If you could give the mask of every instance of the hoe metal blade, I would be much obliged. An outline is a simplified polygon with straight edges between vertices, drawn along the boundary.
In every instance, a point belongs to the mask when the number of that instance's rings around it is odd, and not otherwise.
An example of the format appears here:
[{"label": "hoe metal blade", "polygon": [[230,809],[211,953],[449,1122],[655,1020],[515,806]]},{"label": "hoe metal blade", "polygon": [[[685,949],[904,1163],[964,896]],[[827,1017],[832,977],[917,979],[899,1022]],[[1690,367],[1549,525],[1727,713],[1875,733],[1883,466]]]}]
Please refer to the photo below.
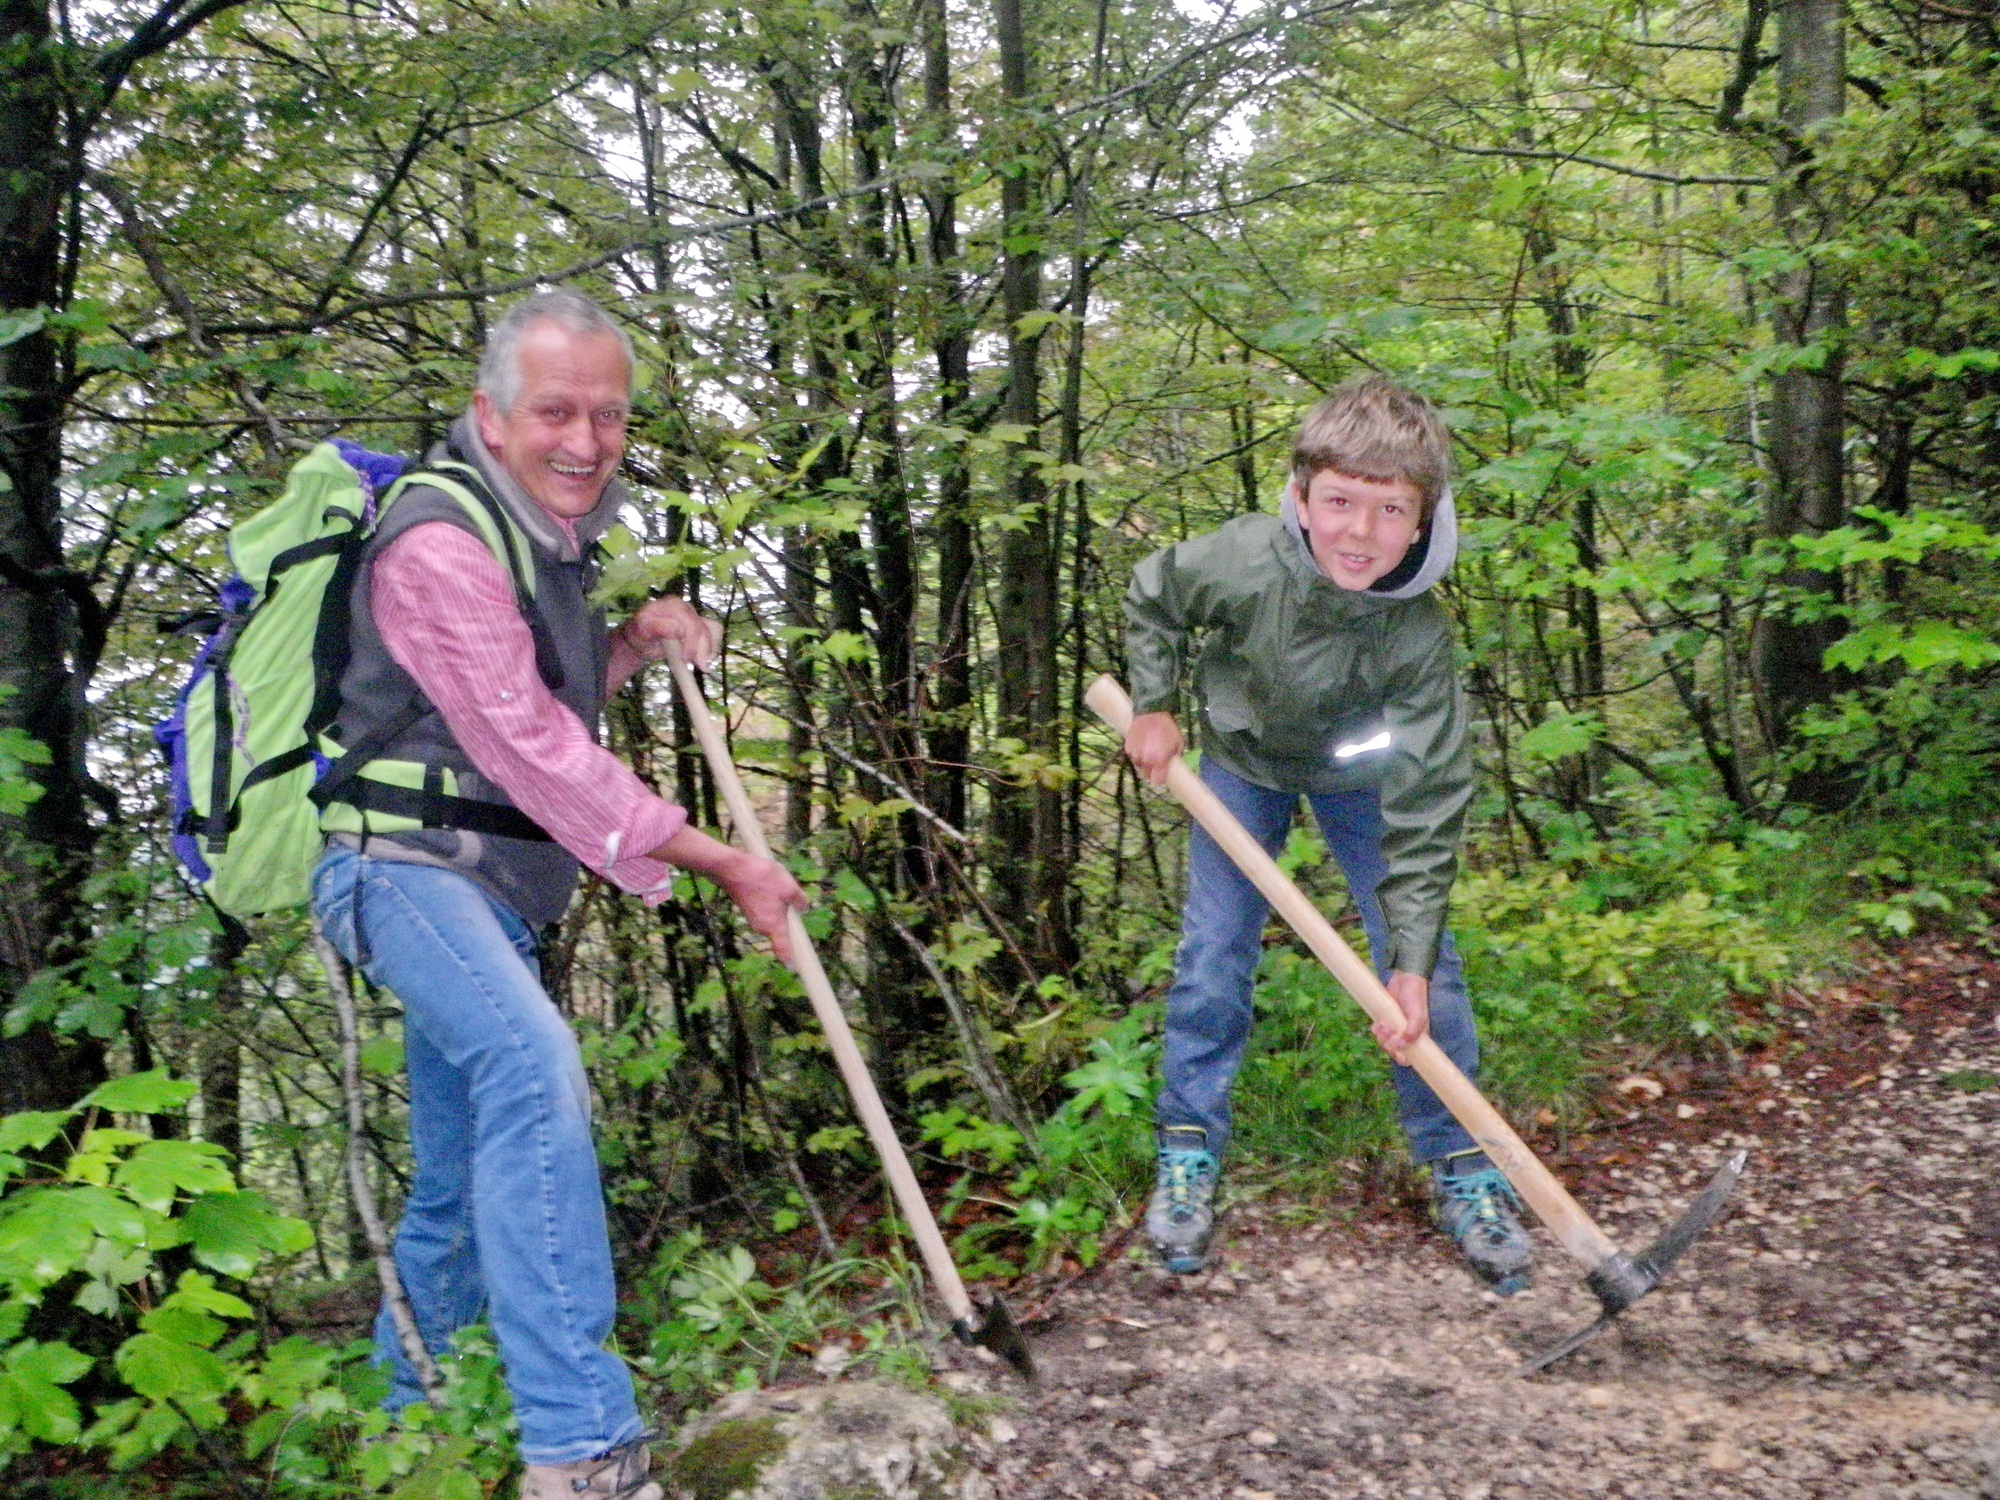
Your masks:
[{"label": "hoe metal blade", "polygon": [[1655,1288],[1688,1247],[1714,1222],[1743,1174],[1748,1152],[1741,1149],[1728,1158],[1679,1219],[1647,1249],[1632,1257],[1620,1251],[1589,1274],[1586,1282],[1605,1310],[1595,1322],[1524,1363],[1516,1373],[1525,1377],[1573,1353],[1597,1335],[1628,1307]]},{"label": "hoe metal blade", "polygon": [[996,1293],[990,1299],[977,1323],[970,1318],[957,1320],[952,1327],[961,1342],[986,1348],[1004,1359],[1030,1386],[1039,1382],[1031,1352],[1003,1299]]}]

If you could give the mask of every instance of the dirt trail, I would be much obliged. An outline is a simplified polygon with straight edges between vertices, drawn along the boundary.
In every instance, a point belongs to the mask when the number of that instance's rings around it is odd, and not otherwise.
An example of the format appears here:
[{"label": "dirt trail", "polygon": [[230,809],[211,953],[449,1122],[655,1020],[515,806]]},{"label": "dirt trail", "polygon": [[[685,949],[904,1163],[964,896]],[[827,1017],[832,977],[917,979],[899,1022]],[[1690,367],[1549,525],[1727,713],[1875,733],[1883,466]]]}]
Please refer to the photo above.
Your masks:
[{"label": "dirt trail", "polygon": [[[1735,1077],[1656,1076],[1662,1096],[1634,1083],[1635,1110],[1549,1157],[1608,1233],[1637,1249],[1670,1220],[1728,1149],[1750,1147],[1752,1164],[1732,1210],[1658,1290],[1580,1354],[1529,1380],[1513,1374],[1521,1359],[1588,1321],[1597,1311],[1573,1264],[1542,1234],[1538,1286],[1504,1302],[1479,1289],[1406,1207],[1375,1208],[1301,1225],[1297,1208],[1264,1200],[1228,1214],[1215,1273],[1178,1279],[1127,1259],[1064,1294],[1057,1319],[1036,1333],[1045,1389],[996,1421],[982,1460],[1008,1500],[1077,1495],[1110,1500],[1303,1500],[1308,1497],[1480,1500],[1695,1496],[1861,1500],[2000,1500],[2000,968],[1966,948],[1933,944],[1825,996]],[[1010,1387],[971,1366],[945,1376],[953,1385]]]}]

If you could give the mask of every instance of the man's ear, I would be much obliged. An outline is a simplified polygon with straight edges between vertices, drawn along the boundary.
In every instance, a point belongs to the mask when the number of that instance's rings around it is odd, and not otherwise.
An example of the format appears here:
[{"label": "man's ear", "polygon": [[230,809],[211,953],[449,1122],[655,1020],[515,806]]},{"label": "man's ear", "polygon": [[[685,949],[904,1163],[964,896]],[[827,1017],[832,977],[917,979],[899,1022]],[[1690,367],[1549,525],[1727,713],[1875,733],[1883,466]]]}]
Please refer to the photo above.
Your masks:
[{"label": "man's ear", "polygon": [[497,452],[501,446],[501,428],[498,414],[487,394],[483,391],[474,391],[472,403],[475,424],[482,442],[490,452]]}]

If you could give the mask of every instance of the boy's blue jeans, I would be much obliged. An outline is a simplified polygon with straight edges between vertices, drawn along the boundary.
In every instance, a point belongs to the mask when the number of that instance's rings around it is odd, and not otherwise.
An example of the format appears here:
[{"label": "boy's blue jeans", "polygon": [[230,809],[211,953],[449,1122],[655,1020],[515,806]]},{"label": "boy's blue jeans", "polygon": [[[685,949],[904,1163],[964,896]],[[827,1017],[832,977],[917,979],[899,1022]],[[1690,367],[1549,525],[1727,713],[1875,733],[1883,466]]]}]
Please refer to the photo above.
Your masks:
[{"label": "boy's blue jeans", "polygon": [[[449,1352],[453,1332],[487,1313],[499,1346],[527,1463],[560,1464],[594,1457],[641,1434],[629,1372],[603,1345],[613,1323],[615,1293],[607,1229],[590,1129],[588,1091],[574,1034],[540,985],[533,933],[515,913],[461,874],[425,865],[369,858],[335,845],[314,872],[314,907],[327,936],[350,962],[355,961],[357,896],[370,980],[394,993],[402,1004],[415,1172],[395,1241],[396,1263],[426,1344],[435,1354]],[[393,1375],[392,1409],[422,1398],[385,1306],[376,1323],[375,1360]]]},{"label": "boy's blue jeans", "polygon": [[[1188,884],[1173,985],[1167,998],[1163,1088],[1155,1108],[1158,1126],[1198,1126],[1206,1130],[1210,1150],[1221,1156],[1230,1135],[1229,1091],[1244,1057],[1252,1022],[1252,990],[1269,904],[1198,823],[1191,831]],[[1386,872],[1378,791],[1310,795],[1307,800],[1350,889],[1382,977],[1388,932],[1375,892]],[[1478,1045],[1459,956],[1447,932],[1430,979],[1430,1035],[1469,1078],[1477,1075]],[[1470,1136],[1413,1070],[1398,1065],[1392,1069],[1400,1117],[1413,1159],[1422,1164],[1475,1146]],[[1248,783],[1204,756],[1200,777],[1268,853],[1277,854],[1289,831],[1299,795]]]}]

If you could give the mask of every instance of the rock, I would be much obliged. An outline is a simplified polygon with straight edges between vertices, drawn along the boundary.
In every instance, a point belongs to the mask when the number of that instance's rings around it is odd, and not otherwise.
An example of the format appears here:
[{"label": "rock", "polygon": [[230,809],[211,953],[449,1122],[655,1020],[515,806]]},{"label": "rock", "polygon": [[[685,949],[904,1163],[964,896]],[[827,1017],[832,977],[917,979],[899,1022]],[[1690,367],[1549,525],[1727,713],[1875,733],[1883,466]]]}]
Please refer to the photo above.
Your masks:
[{"label": "rock", "polygon": [[735,1393],[690,1424],[661,1475],[669,1500],[953,1500],[995,1500],[990,1482],[974,1468],[942,1403],[899,1387],[872,1382],[843,1382],[822,1387]]},{"label": "rock", "polygon": [[1718,1436],[1709,1444],[1704,1453],[1704,1461],[1709,1469],[1722,1473],[1735,1472],[1745,1467],[1747,1459],[1726,1436]]}]

